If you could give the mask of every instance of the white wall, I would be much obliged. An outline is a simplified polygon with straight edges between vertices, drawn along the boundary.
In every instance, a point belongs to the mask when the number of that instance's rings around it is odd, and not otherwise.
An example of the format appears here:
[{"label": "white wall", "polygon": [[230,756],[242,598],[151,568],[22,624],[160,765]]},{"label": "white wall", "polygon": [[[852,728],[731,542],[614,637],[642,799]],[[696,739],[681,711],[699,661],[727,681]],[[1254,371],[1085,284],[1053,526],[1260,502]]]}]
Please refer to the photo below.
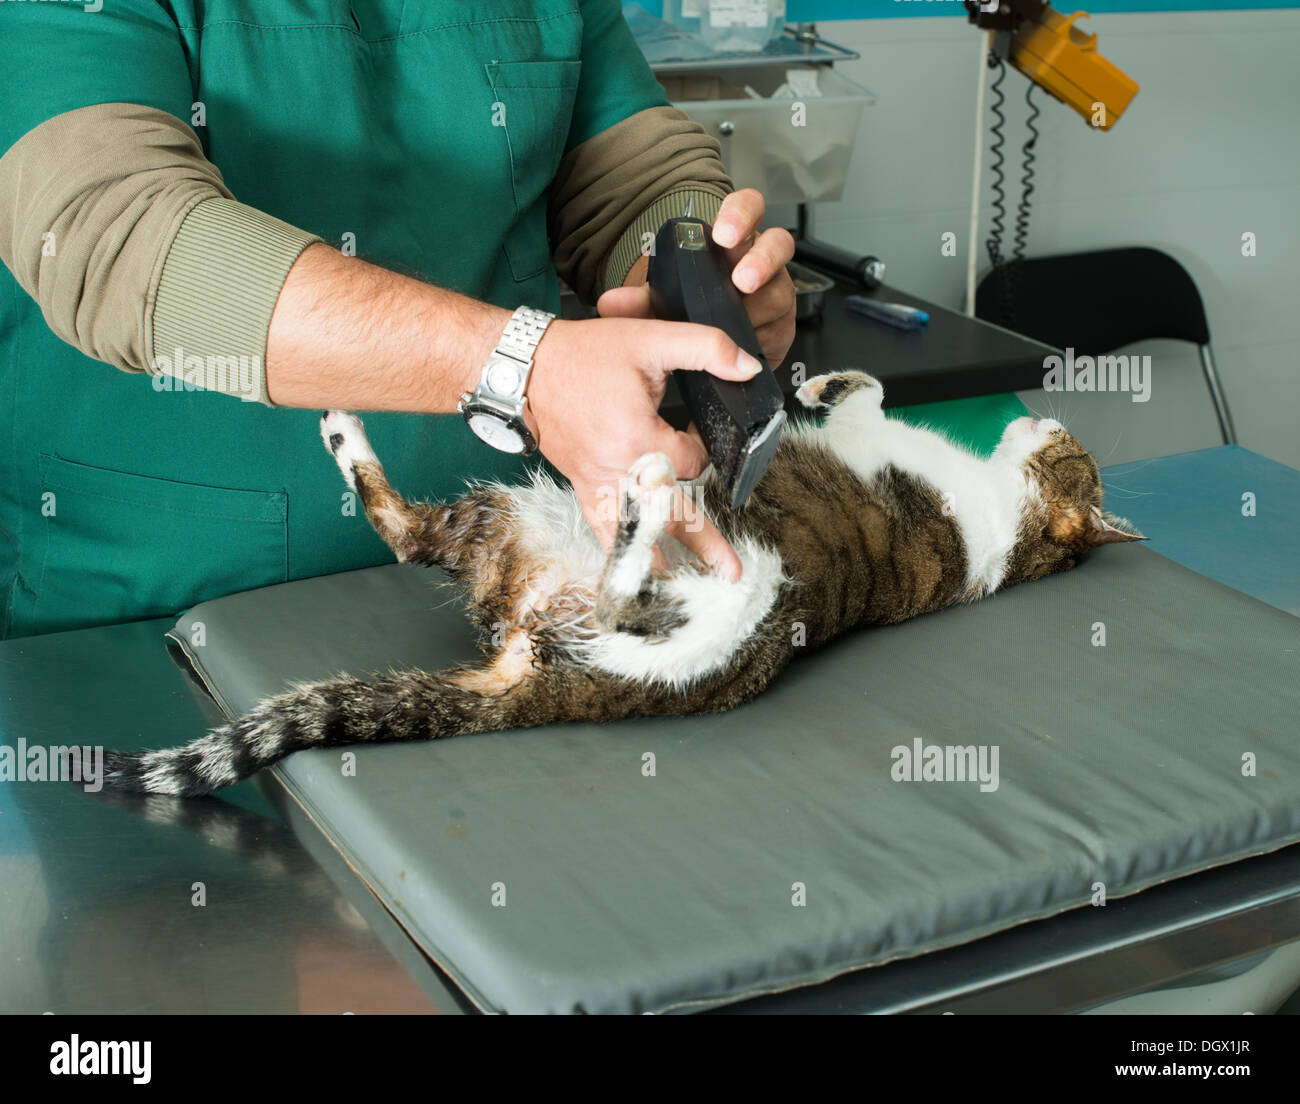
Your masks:
[{"label": "white wall", "polygon": [[[1300,106],[1300,13],[1295,11],[1097,15],[1090,22],[1103,54],[1140,83],[1141,92],[1111,132],[1101,133],[1042,91],[1029,256],[1135,243],[1170,252],[1191,272],[1206,303],[1216,358],[1243,446],[1300,468]],[[952,307],[963,306],[977,65],[983,36],[960,17],[823,22],[822,34],[863,54],[861,60],[842,64],[839,71],[879,96],[866,110],[843,201],[814,207],[815,235],[887,261],[890,283]],[[1152,401],[1135,405],[1127,395],[1026,394],[1032,408],[1057,411],[1089,446],[1113,463],[1217,444],[1218,432],[1191,345],[1155,341],[1132,350],[1153,354]],[[1010,224],[1014,217],[1026,78],[1012,69],[1005,77]],[[957,259],[940,256],[940,234],[955,231],[961,246]],[[1242,257],[1240,236],[1247,230],[1257,234],[1257,257]],[[793,213],[777,209],[775,219],[789,226]],[[987,205],[981,219],[981,242],[989,225]]]}]

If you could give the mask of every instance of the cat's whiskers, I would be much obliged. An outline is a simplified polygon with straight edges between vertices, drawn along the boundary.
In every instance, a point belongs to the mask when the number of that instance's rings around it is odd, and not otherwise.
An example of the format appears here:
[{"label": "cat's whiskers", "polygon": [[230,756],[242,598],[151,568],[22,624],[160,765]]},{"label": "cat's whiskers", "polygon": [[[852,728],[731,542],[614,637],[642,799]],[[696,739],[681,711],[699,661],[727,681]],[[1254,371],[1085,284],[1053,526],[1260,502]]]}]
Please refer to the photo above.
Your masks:
[{"label": "cat's whiskers", "polygon": [[1116,493],[1131,498],[1152,496],[1160,492],[1150,491],[1139,491],[1116,484],[1112,480],[1112,475],[1118,475],[1122,477],[1140,470],[1154,462],[1154,460],[1145,460],[1108,475],[1104,482],[1107,494]]},{"label": "cat's whiskers", "polygon": [[1144,460],[1132,462],[1133,466],[1127,468],[1123,471],[1116,471],[1115,474],[1123,476],[1142,469],[1155,462],[1158,457]]},{"label": "cat's whiskers", "polygon": [[1117,449],[1123,437],[1123,430],[1121,430],[1114,443],[1108,451],[1105,457],[1097,461],[1099,469],[1104,466],[1105,462]]},{"label": "cat's whiskers", "polygon": [[1127,498],[1145,497],[1150,496],[1158,492],[1146,491],[1137,491],[1107,483],[1106,490],[1107,494],[1114,493]]}]

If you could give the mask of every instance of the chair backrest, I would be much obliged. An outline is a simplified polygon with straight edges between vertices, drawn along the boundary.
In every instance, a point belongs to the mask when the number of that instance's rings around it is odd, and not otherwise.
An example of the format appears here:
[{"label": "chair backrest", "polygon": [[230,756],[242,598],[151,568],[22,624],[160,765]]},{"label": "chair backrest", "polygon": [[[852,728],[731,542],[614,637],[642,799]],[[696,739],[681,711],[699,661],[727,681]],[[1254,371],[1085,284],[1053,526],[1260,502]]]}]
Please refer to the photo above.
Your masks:
[{"label": "chair backrest", "polygon": [[1087,356],[1106,353],[1135,341],[1157,338],[1182,339],[1204,346],[1209,340],[1208,322],[1197,286],[1182,265],[1166,253],[1146,247],[1131,247],[1027,259],[989,271],[976,292],[976,316],[1059,348],[1070,347]]}]

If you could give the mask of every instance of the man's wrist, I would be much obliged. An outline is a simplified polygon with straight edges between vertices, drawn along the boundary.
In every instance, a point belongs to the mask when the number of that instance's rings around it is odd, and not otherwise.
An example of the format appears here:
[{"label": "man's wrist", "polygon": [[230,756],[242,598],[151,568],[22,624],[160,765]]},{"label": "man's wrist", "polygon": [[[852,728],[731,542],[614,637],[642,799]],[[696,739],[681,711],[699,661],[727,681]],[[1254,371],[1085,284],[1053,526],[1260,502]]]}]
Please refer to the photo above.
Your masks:
[{"label": "man's wrist", "polygon": [[546,414],[552,407],[551,393],[561,348],[565,343],[568,331],[575,324],[570,320],[557,318],[551,322],[536,348],[526,394],[523,416],[526,424],[541,447],[542,441],[542,422],[545,418],[539,418],[539,410]]},{"label": "man's wrist", "polygon": [[509,315],[474,377],[459,395],[457,407],[475,434],[492,446],[508,452],[532,453],[538,446],[538,420],[531,410],[532,385],[538,362],[538,351],[557,318],[552,312],[521,305]]},{"label": "man's wrist", "polygon": [[[455,411],[463,395],[473,393],[481,381],[484,368],[499,342],[513,312],[481,301],[475,305],[481,309],[472,326],[473,337],[470,342],[469,354],[453,394],[437,396],[437,405],[431,408],[437,411]],[[439,374],[435,365],[429,365],[436,380]]]}]

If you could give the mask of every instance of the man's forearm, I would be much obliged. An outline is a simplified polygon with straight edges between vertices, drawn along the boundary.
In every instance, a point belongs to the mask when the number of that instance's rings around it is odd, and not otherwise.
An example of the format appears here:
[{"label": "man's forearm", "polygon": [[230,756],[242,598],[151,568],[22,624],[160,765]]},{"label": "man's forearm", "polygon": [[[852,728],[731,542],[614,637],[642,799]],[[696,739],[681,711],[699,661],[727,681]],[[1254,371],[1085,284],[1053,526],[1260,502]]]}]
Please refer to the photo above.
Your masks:
[{"label": "man's forearm", "polygon": [[412,279],[343,255],[327,245],[309,246],[294,264],[276,302],[267,339],[267,387],[272,403],[294,407],[402,411],[436,413],[454,411],[460,394],[474,389],[482,368],[510,318],[510,311]]}]

